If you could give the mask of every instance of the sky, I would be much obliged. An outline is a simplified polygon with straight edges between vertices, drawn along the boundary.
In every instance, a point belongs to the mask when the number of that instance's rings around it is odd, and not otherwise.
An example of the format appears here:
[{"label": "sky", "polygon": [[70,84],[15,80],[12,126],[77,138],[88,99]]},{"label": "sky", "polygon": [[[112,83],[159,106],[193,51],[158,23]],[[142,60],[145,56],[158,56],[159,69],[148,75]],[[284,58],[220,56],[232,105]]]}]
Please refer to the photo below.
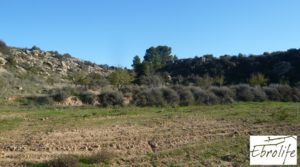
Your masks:
[{"label": "sky", "polygon": [[292,48],[300,48],[300,0],[294,0],[167,0],[0,0],[0,39],[6,42],[8,46],[24,47],[31,48],[34,44],[44,50],[53,50],[62,53],[68,53],[75,57],[100,64],[107,64],[112,66],[131,67],[133,56],[138,55],[143,58],[146,49],[152,46],[165,45],[172,47],[172,52],[180,58],[185,58],[210,54],[217,56],[227,54],[236,55],[240,53],[249,54],[258,54],[268,51],[282,51]]}]

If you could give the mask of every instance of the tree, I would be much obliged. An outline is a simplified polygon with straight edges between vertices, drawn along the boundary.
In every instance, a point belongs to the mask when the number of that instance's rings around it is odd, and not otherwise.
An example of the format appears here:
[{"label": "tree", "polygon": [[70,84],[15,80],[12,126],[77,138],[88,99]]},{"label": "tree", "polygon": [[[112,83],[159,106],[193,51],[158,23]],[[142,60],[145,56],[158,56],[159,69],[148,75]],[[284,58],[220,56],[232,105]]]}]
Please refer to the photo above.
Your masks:
[{"label": "tree", "polygon": [[167,63],[172,62],[177,58],[171,54],[172,50],[171,47],[165,46],[158,46],[156,47],[151,47],[148,49],[147,49],[145,54],[143,63],[149,63],[149,64],[152,68],[155,71],[164,67]]},{"label": "tree", "polygon": [[142,75],[142,65],[140,57],[137,55],[133,58],[133,62],[132,66],[134,70],[134,71],[138,77],[141,75]]},{"label": "tree", "polygon": [[116,69],[115,71],[110,74],[108,78],[109,78],[110,83],[113,85],[115,85],[119,87],[129,84],[133,81],[133,75],[129,73],[129,71],[121,69]]},{"label": "tree", "polygon": [[257,86],[255,85],[265,86],[267,84],[268,80],[263,74],[259,73],[255,74],[253,74],[250,76],[249,83],[251,86]]}]

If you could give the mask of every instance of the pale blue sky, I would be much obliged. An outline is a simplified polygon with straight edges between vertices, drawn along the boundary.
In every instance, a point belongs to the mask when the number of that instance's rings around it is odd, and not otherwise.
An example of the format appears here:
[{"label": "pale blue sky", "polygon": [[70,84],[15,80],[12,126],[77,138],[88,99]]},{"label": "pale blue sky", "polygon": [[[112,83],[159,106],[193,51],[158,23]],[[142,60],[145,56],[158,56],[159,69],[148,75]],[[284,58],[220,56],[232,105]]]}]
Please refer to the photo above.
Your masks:
[{"label": "pale blue sky", "polygon": [[69,53],[76,57],[101,64],[130,67],[133,57],[137,54],[142,57],[149,46],[166,45],[173,47],[173,51],[179,58],[192,57],[205,54],[213,54],[217,56],[225,54],[251,53],[258,54],[267,51],[285,50],[291,48],[300,48],[300,0],[294,0],[168,0],[1,0],[0,7],[1,20],[0,25],[0,39],[4,40],[8,45],[20,47],[31,47],[35,44],[44,50],[56,50],[62,53]]}]

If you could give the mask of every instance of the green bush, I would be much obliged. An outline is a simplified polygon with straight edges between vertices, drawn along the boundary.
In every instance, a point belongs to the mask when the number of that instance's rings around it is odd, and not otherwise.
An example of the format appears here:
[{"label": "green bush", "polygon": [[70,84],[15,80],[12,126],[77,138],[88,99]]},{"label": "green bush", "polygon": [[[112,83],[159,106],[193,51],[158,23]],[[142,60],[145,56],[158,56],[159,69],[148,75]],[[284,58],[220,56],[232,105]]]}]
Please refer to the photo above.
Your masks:
[{"label": "green bush", "polygon": [[268,79],[265,77],[266,76],[260,73],[256,73],[258,74],[252,74],[249,79],[249,83],[251,86],[255,86],[260,85],[258,86],[263,86],[267,85]]}]

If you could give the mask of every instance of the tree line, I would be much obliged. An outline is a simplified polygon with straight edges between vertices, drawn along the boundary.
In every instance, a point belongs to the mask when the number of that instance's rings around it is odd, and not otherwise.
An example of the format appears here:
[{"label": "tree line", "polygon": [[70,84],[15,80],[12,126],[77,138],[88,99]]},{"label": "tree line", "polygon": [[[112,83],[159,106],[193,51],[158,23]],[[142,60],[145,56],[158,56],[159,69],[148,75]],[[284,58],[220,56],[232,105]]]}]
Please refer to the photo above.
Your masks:
[{"label": "tree line", "polygon": [[294,86],[300,83],[300,49],[291,49],[281,52],[274,52],[270,53],[266,52],[260,55],[251,55],[247,56],[242,54],[236,55],[224,55],[219,57],[215,57],[212,55],[202,55],[204,56],[185,59],[178,59],[174,54],[173,56],[171,47],[165,46],[158,46],[156,47],[151,47],[146,50],[143,60],[138,56],[134,56],[132,66],[135,74],[135,78],[134,82],[138,84],[157,84],[158,80],[164,83],[171,84],[195,85],[199,86],[212,85],[230,85],[242,83],[247,83],[253,85],[259,85],[263,86],[268,84],[275,83],[288,84]]}]

